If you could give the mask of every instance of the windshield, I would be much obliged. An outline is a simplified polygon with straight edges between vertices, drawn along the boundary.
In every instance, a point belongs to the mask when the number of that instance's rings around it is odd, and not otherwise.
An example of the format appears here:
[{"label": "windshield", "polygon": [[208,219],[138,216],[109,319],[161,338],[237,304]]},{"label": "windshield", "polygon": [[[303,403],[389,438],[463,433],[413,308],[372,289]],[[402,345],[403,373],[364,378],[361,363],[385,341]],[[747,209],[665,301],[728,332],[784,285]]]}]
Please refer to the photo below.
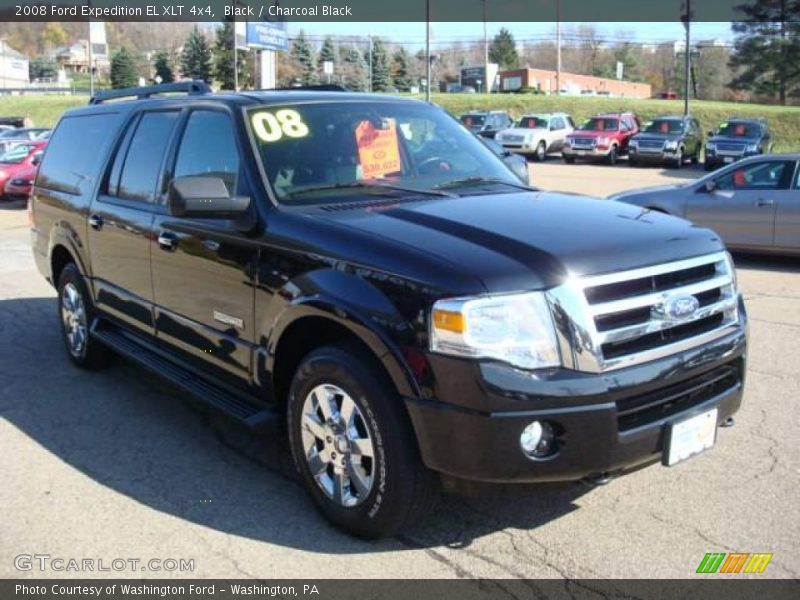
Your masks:
[{"label": "windshield", "polygon": [[0,162],[7,164],[21,164],[26,159],[33,148],[33,146],[22,144],[13,146],[4,154],[0,158]]},{"label": "windshield", "polygon": [[482,126],[485,122],[485,115],[476,115],[470,114],[468,115],[462,115],[460,119],[463,124],[468,127]]},{"label": "windshield", "polygon": [[474,136],[443,111],[425,104],[390,102],[363,102],[355,101],[256,107],[249,111],[249,121],[269,183],[282,204],[325,203],[352,200],[353,196],[370,192],[389,193],[391,189],[433,193],[437,187],[461,180],[479,178],[519,184],[506,166]]},{"label": "windshield", "polygon": [[597,118],[592,118],[586,121],[579,129],[585,131],[617,131],[619,127],[619,120],[614,118],[607,118],[595,117]]},{"label": "windshield", "polygon": [[523,117],[520,121],[518,126],[522,128],[539,129],[545,129],[549,127],[548,121],[546,118],[536,117]]},{"label": "windshield", "polygon": [[683,131],[683,122],[675,119],[656,119],[645,127],[644,132],[647,133],[670,134],[681,134]]},{"label": "windshield", "polygon": [[728,122],[721,125],[717,132],[717,135],[739,137],[758,137],[760,134],[760,126],[754,123],[732,122]]}]

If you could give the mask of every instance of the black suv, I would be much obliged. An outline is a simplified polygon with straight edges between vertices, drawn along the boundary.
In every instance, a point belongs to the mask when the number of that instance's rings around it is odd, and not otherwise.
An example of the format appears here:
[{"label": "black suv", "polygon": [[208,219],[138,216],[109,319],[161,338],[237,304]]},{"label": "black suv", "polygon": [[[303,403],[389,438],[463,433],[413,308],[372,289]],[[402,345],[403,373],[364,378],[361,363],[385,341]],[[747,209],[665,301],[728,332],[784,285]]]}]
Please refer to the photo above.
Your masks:
[{"label": "black suv", "polygon": [[493,139],[499,131],[513,127],[513,121],[507,112],[503,111],[471,111],[460,116],[460,121],[472,132],[486,138]]},{"label": "black suv", "polygon": [[705,171],[711,171],[722,165],[734,162],[742,158],[759,154],[772,153],[772,140],[767,121],[763,119],[747,119],[733,118],[721,124],[715,133],[710,131],[705,150]]},{"label": "black suv", "polygon": [[703,143],[699,122],[691,116],[661,116],[646,124],[640,132],[632,138],[629,144],[629,162],[633,165],[646,162],[652,162],[671,165],[677,168],[681,168],[686,160],[690,160],[694,164],[698,163],[701,155]]},{"label": "black suv", "polygon": [[302,482],[325,517],[352,535],[375,537],[401,531],[433,504],[442,474],[454,479],[505,482],[555,481],[605,476],[658,461],[671,465],[713,445],[717,429],[741,406],[747,321],[730,258],[718,236],[685,221],[626,204],[538,191],[521,184],[494,154],[440,108],[412,99],[341,92],[282,91],[212,94],[200,83],[107,92],[61,118],[42,161],[32,195],[32,241],[37,268],[58,288],[57,308],[67,353],[79,367],[96,368],[108,361],[110,348],[193,393],[210,406],[263,432],[283,422]]}]

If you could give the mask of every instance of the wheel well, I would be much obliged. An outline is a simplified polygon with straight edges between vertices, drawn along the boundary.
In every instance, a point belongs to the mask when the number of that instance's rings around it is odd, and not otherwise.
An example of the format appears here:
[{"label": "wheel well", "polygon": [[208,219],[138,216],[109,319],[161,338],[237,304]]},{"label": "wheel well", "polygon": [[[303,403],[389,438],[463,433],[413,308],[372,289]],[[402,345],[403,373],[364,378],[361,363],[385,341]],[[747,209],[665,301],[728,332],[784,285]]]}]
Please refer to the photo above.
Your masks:
[{"label": "wheel well", "polygon": [[274,397],[279,405],[285,404],[293,376],[302,359],[317,348],[336,343],[345,343],[357,349],[367,357],[371,358],[374,364],[394,387],[392,380],[383,364],[369,347],[369,346],[350,330],[330,319],[322,317],[304,317],[294,322],[282,333],[275,351],[275,359],[272,376]]},{"label": "wheel well", "polygon": [[74,260],[71,254],[64,246],[59,245],[54,247],[51,256],[51,272],[53,285],[57,287],[61,272],[66,265],[74,261]]}]

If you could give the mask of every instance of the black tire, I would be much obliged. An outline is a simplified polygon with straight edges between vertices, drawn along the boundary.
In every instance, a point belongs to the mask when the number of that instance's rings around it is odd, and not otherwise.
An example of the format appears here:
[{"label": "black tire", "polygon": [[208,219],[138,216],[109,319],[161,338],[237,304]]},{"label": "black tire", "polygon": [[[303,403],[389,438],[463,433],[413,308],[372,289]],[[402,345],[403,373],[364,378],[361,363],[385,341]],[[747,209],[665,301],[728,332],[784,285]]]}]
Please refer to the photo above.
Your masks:
[{"label": "black tire", "polygon": [[[332,524],[346,533],[365,539],[375,539],[396,534],[406,529],[432,509],[439,494],[439,478],[423,465],[409,419],[402,402],[372,356],[354,345],[338,344],[317,349],[304,358],[296,371],[290,389],[287,414],[289,441],[294,461],[306,490],[323,516]],[[325,492],[312,474],[303,437],[304,403],[320,385],[334,386],[345,392],[360,411],[361,425],[366,426],[374,448],[373,457],[369,463],[373,478],[370,490],[353,506],[345,506]],[[333,464],[316,473],[334,479]],[[351,494],[355,488],[351,477],[346,485]],[[312,443],[318,448],[324,443],[321,439]],[[332,449],[341,441],[336,439]]]},{"label": "black tire", "polygon": [[564,158],[565,163],[570,164],[574,164],[576,160],[575,157],[567,156],[562,157]]},{"label": "black tire", "polygon": [[638,160],[634,158],[630,158],[629,156],[629,165],[632,167],[638,167],[640,164]]},{"label": "black tire", "polygon": [[[68,354],[73,363],[82,368],[94,370],[107,365],[112,355],[109,349],[89,334],[89,330],[95,315],[91,297],[82,275],[74,263],[68,263],[61,271],[58,282],[58,311],[63,340]],[[75,338],[69,335],[69,331],[74,332],[77,325],[83,326],[83,341],[80,345],[75,343]],[[82,311],[78,311],[76,307],[77,303],[73,294],[77,294]],[[68,317],[68,304],[75,308]],[[83,318],[77,316],[83,312]]]},{"label": "black tire", "polygon": [[714,165],[710,163],[706,162],[704,164],[704,169],[706,172],[710,172],[714,170]]},{"label": "black tire", "polygon": [[611,165],[616,165],[618,156],[616,144],[612,145],[608,155],[607,156],[607,162]]},{"label": "black tire", "polygon": [[691,160],[691,164],[694,165],[698,165],[700,161],[700,150],[698,149],[692,157]]},{"label": "black tire", "polygon": [[534,155],[535,160],[541,162],[545,160],[546,156],[546,145],[544,141],[541,141],[537,146],[536,152]]}]

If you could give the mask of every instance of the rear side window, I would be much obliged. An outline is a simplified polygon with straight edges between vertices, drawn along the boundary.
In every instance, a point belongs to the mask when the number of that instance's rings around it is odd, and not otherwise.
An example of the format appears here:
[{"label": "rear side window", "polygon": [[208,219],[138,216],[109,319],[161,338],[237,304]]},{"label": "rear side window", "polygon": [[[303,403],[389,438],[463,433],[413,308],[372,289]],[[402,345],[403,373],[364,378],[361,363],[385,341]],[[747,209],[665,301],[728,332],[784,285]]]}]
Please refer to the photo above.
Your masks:
[{"label": "rear side window", "polygon": [[114,137],[118,116],[115,112],[91,115],[67,117],[62,120],[50,139],[37,179],[37,186],[44,188],[76,195],[91,191],[98,175],[98,170],[108,145]]},{"label": "rear side window", "polygon": [[[116,194],[119,198],[152,203],[155,197],[155,192],[164,154],[179,114],[177,111],[144,113],[132,137],[123,161]],[[110,191],[115,188],[113,180],[109,187]],[[112,167],[112,178],[116,168]],[[118,154],[115,164],[121,158]]]},{"label": "rear side window", "polygon": [[239,157],[231,121],[227,114],[217,111],[197,110],[190,113],[179,149],[174,169],[173,177],[202,176],[217,176],[224,180],[229,192],[233,193],[236,176],[239,170]]}]

